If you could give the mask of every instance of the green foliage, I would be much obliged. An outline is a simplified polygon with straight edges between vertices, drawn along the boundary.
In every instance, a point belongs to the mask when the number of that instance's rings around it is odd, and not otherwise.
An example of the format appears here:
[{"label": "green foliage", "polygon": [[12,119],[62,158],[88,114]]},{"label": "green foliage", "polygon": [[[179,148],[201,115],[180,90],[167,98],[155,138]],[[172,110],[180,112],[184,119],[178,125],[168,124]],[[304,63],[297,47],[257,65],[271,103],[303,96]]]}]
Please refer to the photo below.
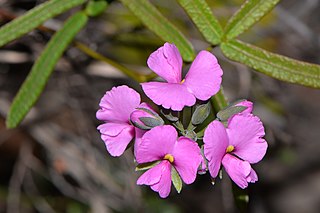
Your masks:
[{"label": "green foliage", "polygon": [[139,164],[136,166],[135,171],[142,171],[147,170],[152,168],[161,162],[162,161],[155,161],[151,162]]},{"label": "green foliage", "polygon": [[52,0],[44,3],[30,10],[25,14],[15,19],[9,23],[4,26],[0,28],[0,47],[21,36],[29,32],[40,25],[45,21],[72,8],[79,5],[83,4],[86,0],[70,0],[66,1],[62,0]]},{"label": "green foliage", "polygon": [[101,15],[104,11],[107,8],[108,4],[106,0],[92,0],[90,1],[89,1],[85,9],[86,14],[91,17],[93,17]]},{"label": "green foliage", "polygon": [[316,88],[320,88],[320,66],[315,64],[306,63],[283,56],[277,54],[271,53],[262,49],[246,43],[237,40],[233,40],[226,43],[222,43],[221,47],[222,51],[227,57],[231,59],[247,65],[252,68],[257,70],[267,75],[280,80],[288,82]]},{"label": "green foliage", "polygon": [[236,37],[247,30],[253,25],[257,22],[269,12],[280,0],[247,0],[241,7],[239,11],[232,16],[228,22],[225,28],[225,36],[227,40],[232,39]]},{"label": "green foliage", "polygon": [[123,4],[127,6],[149,29],[157,35],[164,40],[175,44],[179,49],[182,56],[185,61],[191,61],[194,59],[195,55],[193,48],[191,44],[179,30],[166,18],[147,0],[134,0],[136,1],[128,0],[120,0]]},{"label": "green foliage", "polygon": [[178,173],[176,169],[172,166],[171,169],[171,176],[172,182],[174,186],[178,193],[180,193],[182,188],[182,181],[179,174]]},{"label": "green foliage", "polygon": [[7,117],[6,124],[8,128],[12,128],[17,126],[25,116],[34,104],[40,95],[58,60],[78,32],[84,27],[87,22],[88,18],[83,12],[78,12],[68,19],[63,26],[51,39],[42,53],[33,66],[31,71],[21,87],[12,104],[9,113]]},{"label": "green foliage", "polygon": [[218,21],[212,13],[212,12],[209,6],[206,2],[205,0],[177,0],[180,4],[185,10],[193,21],[199,30],[203,35],[207,41],[214,45],[216,45],[220,43],[221,37],[223,33],[223,31]]}]

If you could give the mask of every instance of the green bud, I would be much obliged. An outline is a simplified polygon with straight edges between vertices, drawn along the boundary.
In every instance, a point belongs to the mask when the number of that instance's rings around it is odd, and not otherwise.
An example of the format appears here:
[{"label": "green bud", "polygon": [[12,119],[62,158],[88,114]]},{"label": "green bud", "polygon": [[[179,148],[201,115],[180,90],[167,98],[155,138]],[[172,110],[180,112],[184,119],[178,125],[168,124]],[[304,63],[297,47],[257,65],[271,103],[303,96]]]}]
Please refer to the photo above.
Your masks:
[{"label": "green bud", "polygon": [[244,106],[230,106],[228,107],[224,109],[223,109],[217,113],[217,118],[221,121],[223,122],[228,120],[228,119],[234,115],[242,112],[246,109],[248,108]]},{"label": "green bud", "polygon": [[131,123],[135,126],[141,129],[146,130],[152,129],[153,127],[160,126],[164,124],[164,122],[160,116],[156,113],[149,109],[145,108],[138,108],[132,112],[130,116]]},{"label": "green bud", "polygon": [[211,106],[209,102],[208,103],[196,106],[196,108],[192,116],[191,121],[193,125],[198,125],[202,123],[209,115],[211,111]]}]

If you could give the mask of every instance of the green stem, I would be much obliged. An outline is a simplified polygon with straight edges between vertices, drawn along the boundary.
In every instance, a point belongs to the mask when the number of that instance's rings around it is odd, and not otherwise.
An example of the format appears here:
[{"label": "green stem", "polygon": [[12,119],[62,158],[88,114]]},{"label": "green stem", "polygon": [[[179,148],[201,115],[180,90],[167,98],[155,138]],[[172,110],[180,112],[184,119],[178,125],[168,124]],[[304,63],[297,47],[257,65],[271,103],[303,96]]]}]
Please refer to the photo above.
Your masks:
[{"label": "green stem", "polygon": [[187,128],[189,123],[191,120],[191,107],[184,107],[183,111],[181,112],[183,112],[182,119],[182,123],[185,129]]},{"label": "green stem", "polygon": [[216,95],[212,96],[210,100],[213,108],[213,111],[216,113],[223,109],[224,108],[228,105],[228,102],[224,95],[223,89],[222,86],[220,90]]},{"label": "green stem", "polygon": [[131,70],[127,68],[100,54],[94,51],[84,44],[76,41],[77,42],[74,42],[75,47],[76,47],[83,52],[89,56],[97,60],[102,61],[116,68],[123,73],[134,80],[140,83],[140,82],[144,82],[148,80],[148,78],[153,78],[153,75],[147,75],[147,76],[139,74],[135,71]]},{"label": "green stem", "polygon": [[249,199],[248,190],[246,189],[242,189],[237,186],[233,181],[232,183],[232,187],[233,195],[235,202],[236,205],[240,213],[244,213],[248,212],[248,207]]}]

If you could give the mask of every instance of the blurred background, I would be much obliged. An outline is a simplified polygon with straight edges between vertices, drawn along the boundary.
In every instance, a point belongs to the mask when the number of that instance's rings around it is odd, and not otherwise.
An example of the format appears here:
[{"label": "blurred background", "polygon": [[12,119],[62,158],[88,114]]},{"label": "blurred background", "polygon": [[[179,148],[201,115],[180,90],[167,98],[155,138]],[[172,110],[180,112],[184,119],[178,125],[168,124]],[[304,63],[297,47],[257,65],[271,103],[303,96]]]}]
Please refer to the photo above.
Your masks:
[{"label": "blurred background", "polygon": [[[96,128],[100,123],[95,117],[99,101],[105,92],[114,86],[126,84],[141,92],[140,85],[124,75],[116,69],[104,62],[92,58],[74,46],[70,47],[59,62],[41,97],[22,124],[17,129],[5,129],[5,118],[12,101],[32,65],[53,33],[42,30],[35,30],[0,49],[0,212],[66,212],[70,213],[93,212],[97,213],[110,212],[164,212],[168,213],[195,212],[203,213],[216,212],[228,213],[237,212],[233,200],[230,182],[227,177],[211,186],[209,174],[201,175],[191,186],[185,186],[179,195],[173,188],[168,199],[162,199],[154,192],[147,187],[137,186],[135,183],[140,173],[134,171],[135,164],[130,149],[121,158],[112,158],[107,152]],[[320,91],[279,81],[258,73],[243,65],[228,61],[216,47],[213,51],[218,58],[224,71],[223,86],[229,101],[245,98],[255,102],[254,113],[262,119],[265,125],[269,149],[263,161],[253,167],[259,175],[259,181],[249,186],[250,204],[250,212],[316,213],[320,211]],[[304,61],[320,64],[320,0],[284,0],[267,16],[240,38],[265,49]],[[150,72],[146,65],[146,60],[149,54],[165,43],[144,27],[139,20],[117,1],[112,1],[103,15],[91,19],[88,25],[77,37],[77,41],[87,45],[93,50],[116,62],[136,71],[146,73]],[[175,1],[163,0],[153,2],[161,12],[183,32],[198,51],[209,47],[180,6]],[[0,0],[0,24],[2,25],[44,1],[40,0]],[[207,0],[215,14],[224,25],[229,17],[236,11],[243,2],[239,0]],[[46,28],[58,29],[71,12],[59,16],[45,23]]]}]

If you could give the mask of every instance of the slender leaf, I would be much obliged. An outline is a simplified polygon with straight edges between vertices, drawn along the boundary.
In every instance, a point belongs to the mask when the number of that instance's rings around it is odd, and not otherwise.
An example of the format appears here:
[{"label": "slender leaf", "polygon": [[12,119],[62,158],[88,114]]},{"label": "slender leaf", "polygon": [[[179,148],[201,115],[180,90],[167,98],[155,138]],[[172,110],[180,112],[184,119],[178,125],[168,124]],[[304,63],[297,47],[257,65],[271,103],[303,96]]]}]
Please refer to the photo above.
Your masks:
[{"label": "slender leaf", "polygon": [[253,25],[264,17],[268,12],[274,8],[274,6],[281,0],[246,0],[246,1],[241,7],[231,18],[228,22],[225,28],[225,35],[227,39],[228,40],[232,39],[236,37],[247,30]]},{"label": "slender leaf", "polygon": [[45,21],[72,8],[79,5],[83,4],[86,0],[70,0],[66,1],[62,0],[52,0],[44,3],[30,10],[23,15],[17,18],[0,28],[0,47],[8,43],[13,40],[22,36],[40,25]]},{"label": "slender leaf", "polygon": [[150,169],[159,164],[161,161],[154,161],[152,162],[151,162],[139,164],[136,166],[135,171],[142,171]]},{"label": "slender leaf", "polygon": [[180,31],[166,18],[147,0],[134,0],[136,1],[128,0],[120,0],[123,4],[127,6],[149,29],[157,35],[164,40],[175,44],[179,49],[182,56],[185,61],[191,61],[194,59],[195,55],[192,45],[190,43]]},{"label": "slender leaf", "polygon": [[85,11],[87,15],[91,17],[95,17],[100,15],[104,12],[108,5],[108,2],[105,0],[90,0],[86,6]]},{"label": "slender leaf", "polygon": [[47,45],[45,49],[37,60],[33,66],[31,71],[18,92],[13,102],[8,115],[6,122],[7,128],[13,128],[17,126],[25,116],[37,100],[41,93],[49,77],[53,70],[56,63],[75,36],[85,25],[87,23],[88,17],[82,12],[78,12],[71,17],[67,20],[62,28],[54,35]]},{"label": "slender leaf", "polygon": [[229,58],[235,61],[245,64],[254,69],[260,72],[270,76],[277,79],[288,82],[302,85],[316,88],[320,88],[320,65],[303,62],[296,60],[283,56],[277,54],[271,53],[262,49],[246,43],[237,40],[233,40],[226,43],[222,43],[221,48],[223,53]]},{"label": "slender leaf", "polygon": [[223,33],[221,26],[216,18],[213,14],[209,6],[205,0],[178,0],[178,1],[188,14],[207,41],[215,45],[219,44]]},{"label": "slender leaf", "polygon": [[171,169],[171,176],[172,182],[174,186],[178,193],[180,193],[182,188],[182,181],[180,177],[180,176],[175,168],[175,167],[172,166]]}]

